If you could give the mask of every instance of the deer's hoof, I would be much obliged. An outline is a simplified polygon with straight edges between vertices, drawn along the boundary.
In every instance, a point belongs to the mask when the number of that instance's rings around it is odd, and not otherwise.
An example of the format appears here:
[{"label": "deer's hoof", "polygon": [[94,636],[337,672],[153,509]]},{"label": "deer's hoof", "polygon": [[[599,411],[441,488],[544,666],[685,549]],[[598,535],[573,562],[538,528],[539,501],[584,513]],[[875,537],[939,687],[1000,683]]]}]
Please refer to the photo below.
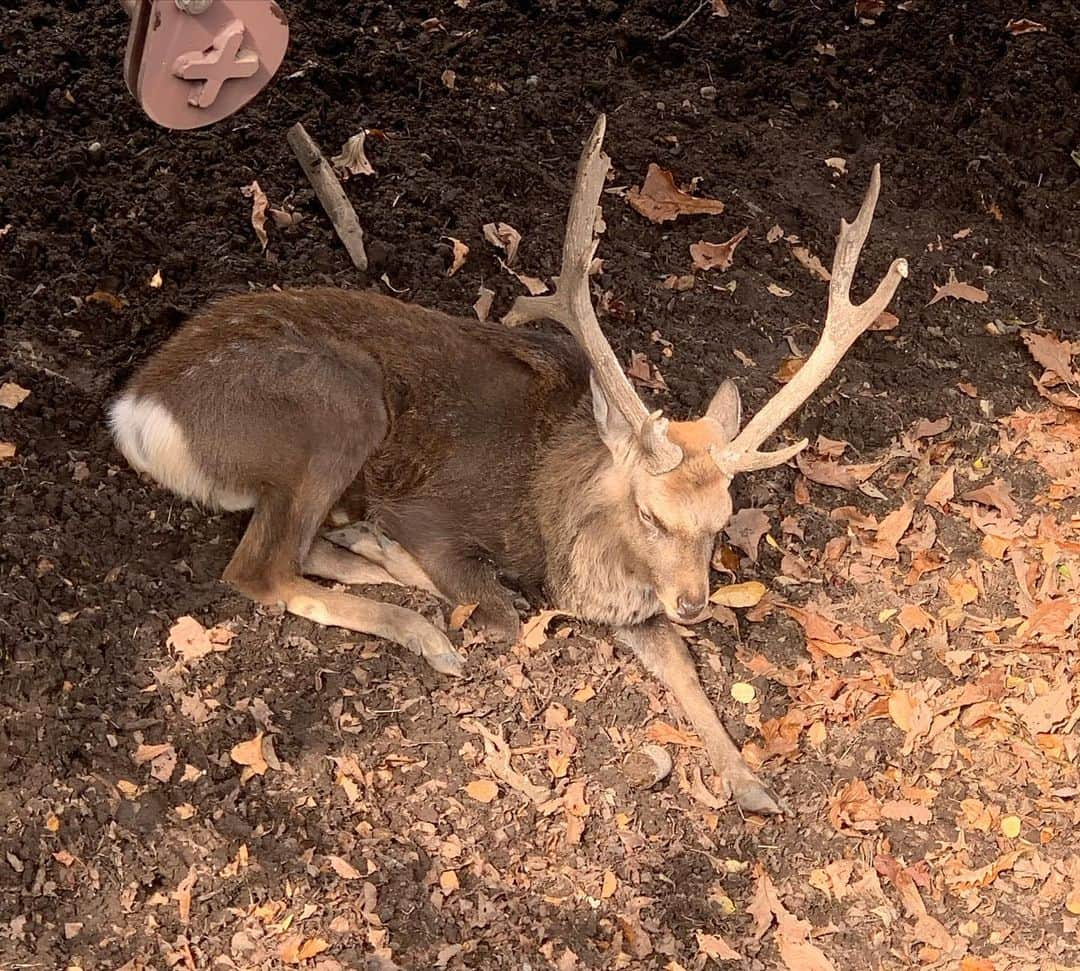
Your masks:
[{"label": "deer's hoof", "polygon": [[763,815],[779,815],[790,814],[790,810],[785,805],[782,799],[752,775],[744,779],[733,780],[729,790],[732,798],[743,813]]},{"label": "deer's hoof", "polygon": [[442,633],[434,628],[429,631],[407,638],[405,645],[410,651],[419,655],[437,672],[454,677],[464,677],[465,671],[466,659]]}]

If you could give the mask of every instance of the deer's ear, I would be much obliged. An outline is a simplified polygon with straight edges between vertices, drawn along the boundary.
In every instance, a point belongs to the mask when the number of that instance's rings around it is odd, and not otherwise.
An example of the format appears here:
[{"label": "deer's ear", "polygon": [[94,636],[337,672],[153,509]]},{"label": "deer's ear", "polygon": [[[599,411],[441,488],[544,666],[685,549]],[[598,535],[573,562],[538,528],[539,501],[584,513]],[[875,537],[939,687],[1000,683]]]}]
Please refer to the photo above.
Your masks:
[{"label": "deer's ear", "polygon": [[741,423],[741,402],[739,392],[736,385],[731,379],[727,379],[721,385],[710,402],[705,417],[716,423],[720,428],[725,440],[730,442],[738,434]]},{"label": "deer's ear", "polygon": [[620,461],[630,455],[636,443],[634,431],[631,425],[617,408],[611,405],[597,381],[594,374],[590,373],[590,382],[593,406],[593,412],[597,427],[602,440],[616,460]]}]

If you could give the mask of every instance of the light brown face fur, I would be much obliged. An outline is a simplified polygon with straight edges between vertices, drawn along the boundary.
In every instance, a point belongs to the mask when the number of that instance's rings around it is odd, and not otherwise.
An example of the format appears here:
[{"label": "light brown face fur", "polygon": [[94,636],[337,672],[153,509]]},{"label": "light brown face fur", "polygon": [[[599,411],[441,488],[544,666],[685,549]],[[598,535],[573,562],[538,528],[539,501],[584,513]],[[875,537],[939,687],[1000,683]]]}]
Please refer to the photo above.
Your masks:
[{"label": "light brown face fur", "polygon": [[624,496],[627,546],[646,571],[666,615],[675,622],[692,623],[701,618],[707,606],[709,593],[709,567],[715,539],[731,515],[730,479],[722,474],[708,453],[708,445],[717,442],[716,430],[702,427],[712,423],[702,422],[671,423],[668,436],[684,449],[684,460],[677,468],[663,475],[652,475],[639,462],[626,471]]},{"label": "light brown face fur", "polygon": [[737,433],[740,419],[739,399],[733,384],[725,382],[710,404],[705,417],[695,421],[669,423],[667,437],[682,449],[683,461],[668,473],[654,474],[648,470],[630,430],[620,418],[602,405],[596,409],[597,424],[614,460],[604,484],[608,505],[617,509],[624,555],[631,560],[629,571],[649,584],[668,619],[686,624],[703,618],[708,602],[710,562],[715,538],[731,516],[730,477],[721,471],[709,453],[709,448],[726,443]]}]

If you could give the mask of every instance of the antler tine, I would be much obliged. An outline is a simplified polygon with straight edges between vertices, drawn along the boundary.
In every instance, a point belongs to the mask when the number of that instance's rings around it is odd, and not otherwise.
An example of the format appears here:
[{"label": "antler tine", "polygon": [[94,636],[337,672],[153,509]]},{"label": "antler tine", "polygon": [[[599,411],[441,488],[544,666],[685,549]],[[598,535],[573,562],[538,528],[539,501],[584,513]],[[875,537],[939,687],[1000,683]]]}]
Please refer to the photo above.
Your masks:
[{"label": "antler tine", "polygon": [[598,245],[595,230],[600,198],[611,161],[601,150],[606,124],[606,116],[600,115],[586,144],[579,162],[567,223],[561,266],[554,294],[518,297],[502,321],[510,327],[538,319],[552,319],[567,328],[585,352],[597,381],[608,402],[618,410],[635,431],[651,471],[658,473],[670,470],[682,461],[682,450],[666,436],[666,421],[658,413],[651,415],[627,378],[614,352],[602,332],[593,307],[589,287],[589,270]]},{"label": "antler tine", "polygon": [[852,305],[850,298],[850,290],[859,257],[869,232],[880,189],[880,166],[875,164],[868,189],[859,212],[853,224],[841,219],[830,285],[825,323],[819,343],[798,372],[754,417],[737,437],[726,445],[713,448],[712,455],[719,466],[732,474],[775,466],[789,460],[809,443],[805,440],[775,452],[759,452],[759,448],[807,399],[829,376],[860,334],[866,330],[887,307],[900,283],[909,273],[906,259],[895,259],[872,295],[861,305]]}]

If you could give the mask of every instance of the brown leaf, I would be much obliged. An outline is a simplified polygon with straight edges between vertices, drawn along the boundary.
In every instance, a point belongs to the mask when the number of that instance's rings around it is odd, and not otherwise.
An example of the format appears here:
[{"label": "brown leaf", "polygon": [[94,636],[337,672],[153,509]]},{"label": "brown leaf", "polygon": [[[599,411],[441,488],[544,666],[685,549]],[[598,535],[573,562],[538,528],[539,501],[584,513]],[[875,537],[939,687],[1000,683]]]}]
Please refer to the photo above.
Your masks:
[{"label": "brown leaf", "polygon": [[747,226],[724,243],[711,243],[701,239],[689,247],[693,265],[697,269],[705,271],[714,269],[725,270],[732,266],[734,251],[748,234],[749,230]]},{"label": "brown leaf", "polygon": [[86,302],[103,304],[115,311],[120,311],[126,306],[126,302],[121,298],[110,292],[101,290],[97,290],[90,294],[85,298]]},{"label": "brown leaf", "polygon": [[884,0],[855,0],[855,12],[857,16],[865,18],[875,18],[881,15],[885,11],[886,7]]},{"label": "brown leaf", "polygon": [[795,356],[786,356],[781,362],[776,372],[772,375],[775,380],[782,384],[788,383],[802,368],[806,362],[806,358]]},{"label": "brown leaf", "polygon": [[1031,330],[1024,330],[1020,332],[1031,355],[1042,367],[1056,375],[1062,380],[1069,383],[1080,383],[1080,375],[1073,371],[1071,363],[1074,348],[1070,342],[1062,341],[1051,335],[1039,334]]},{"label": "brown leaf", "polygon": [[267,249],[268,241],[268,235],[266,229],[266,217],[268,206],[268,200],[266,195],[260,187],[259,183],[256,179],[249,185],[241,188],[242,195],[252,200],[251,224],[263,250]]},{"label": "brown leaf", "polygon": [[801,452],[795,459],[800,470],[807,479],[822,485],[854,491],[880,467],[882,463],[868,463],[853,465],[844,465],[824,459],[816,459]]},{"label": "brown leaf", "polygon": [[16,453],[16,446],[12,443],[0,441],[0,461],[6,460],[14,457]]},{"label": "brown leaf", "polygon": [[361,873],[346,860],[339,856],[328,854],[326,858],[337,875],[346,880],[352,880],[361,879]]},{"label": "brown leaf", "polygon": [[860,832],[869,832],[877,829],[881,818],[880,803],[870,792],[865,782],[856,778],[846,786],[830,801],[829,820],[838,832],[853,830]]},{"label": "brown leaf", "polygon": [[192,893],[196,880],[196,871],[193,865],[187,874],[177,886],[174,896],[178,903],[179,920],[181,924],[186,925],[190,924],[190,916],[192,901]]},{"label": "brown leaf", "polygon": [[461,630],[478,607],[478,602],[458,605],[452,610],[449,621],[449,627],[453,630]]},{"label": "brown leaf", "polygon": [[652,365],[647,356],[643,352],[633,351],[631,355],[631,362],[627,370],[628,376],[637,383],[652,390],[667,391],[667,386],[659,369]]},{"label": "brown leaf", "polygon": [[0,407],[8,409],[14,409],[20,404],[29,396],[30,392],[26,389],[13,382],[5,382],[0,388]]},{"label": "brown leaf", "polygon": [[799,263],[819,279],[826,282],[831,280],[831,274],[818,258],[810,252],[808,248],[801,246],[791,245],[790,249],[792,254]]},{"label": "brown leaf", "polygon": [[672,173],[653,163],[648,166],[646,177],[641,187],[631,187],[626,198],[633,209],[655,224],[674,220],[681,215],[702,214],[721,214],[724,210],[724,204],[720,201],[692,196],[675,185]]},{"label": "brown leaf", "polygon": [[440,76],[440,79],[448,90],[454,90],[456,82],[456,73],[451,69],[445,69]]},{"label": "brown leaf", "polygon": [[375,170],[366,156],[365,147],[365,141],[368,133],[367,129],[363,129],[356,134],[350,137],[342,146],[340,153],[331,159],[333,165],[343,180],[347,180],[350,176],[359,175],[375,176]]},{"label": "brown leaf", "polygon": [[647,727],[646,736],[652,741],[658,744],[672,744],[684,747],[695,748],[701,748],[701,743],[697,735],[677,728],[661,720],[655,720]]},{"label": "brown leaf", "polygon": [[712,15],[719,17],[729,17],[729,12],[725,0],[711,0],[712,10]]},{"label": "brown leaf", "polygon": [[513,265],[522,237],[519,231],[505,222],[493,223],[484,224],[483,233],[486,240],[496,247],[505,251],[507,265]]},{"label": "brown leaf", "polygon": [[462,268],[470,250],[467,244],[453,237],[441,237],[451,243],[453,250],[453,256],[451,265],[447,272],[447,276],[451,277]]},{"label": "brown leaf", "polygon": [[916,441],[928,438],[934,437],[948,430],[952,424],[952,418],[949,416],[945,416],[935,421],[927,419],[920,419],[915,425],[910,436]]},{"label": "brown leaf", "polygon": [[776,224],[771,227],[767,232],[766,237],[766,241],[771,244],[782,238],[784,235],[784,230],[780,225]]},{"label": "brown leaf", "polygon": [[548,640],[547,629],[553,619],[558,616],[567,616],[566,611],[554,610],[541,610],[536,616],[525,621],[521,631],[520,643],[532,650],[540,647]]},{"label": "brown leaf", "polygon": [[864,547],[865,551],[886,560],[899,560],[897,545],[903,537],[911,524],[914,513],[914,504],[908,502],[898,509],[888,514],[877,527],[875,542]]},{"label": "brown leaf", "polygon": [[990,484],[963,494],[961,498],[965,500],[972,501],[997,509],[1008,519],[1013,520],[1017,519],[1020,513],[1020,508],[1010,494],[1011,487],[1005,480],[998,478]]},{"label": "brown leaf", "polygon": [[792,291],[786,289],[774,283],[769,283],[766,288],[770,294],[780,298],[790,297],[792,295]]},{"label": "brown leaf", "polygon": [[468,783],[465,787],[465,791],[471,798],[480,803],[487,804],[493,801],[498,796],[499,792],[497,784],[493,781],[488,779],[478,779]]},{"label": "brown leaf", "polygon": [[263,775],[268,770],[269,765],[264,756],[263,747],[264,734],[260,731],[253,738],[234,746],[230,751],[231,759],[238,764],[244,766],[254,774]]},{"label": "brown leaf", "polygon": [[1024,18],[1010,19],[1006,26],[1006,30],[1011,34],[1015,36],[1035,32],[1047,32],[1046,26],[1038,22]]},{"label": "brown leaf", "polygon": [[752,607],[759,603],[766,591],[766,587],[760,581],[749,581],[742,583],[718,587],[710,597],[710,602],[733,608],[745,608]]},{"label": "brown leaf", "polygon": [[678,292],[683,292],[691,290],[694,286],[695,278],[693,274],[681,275],[669,274],[663,278],[662,285],[664,289],[671,290]]},{"label": "brown leaf", "polygon": [[210,653],[228,651],[234,632],[225,627],[217,626],[207,630],[195,619],[189,616],[183,616],[170,628],[167,646],[172,648],[186,664],[201,659]]},{"label": "brown leaf", "polygon": [[935,287],[935,295],[926,306],[930,306],[946,298],[958,299],[974,303],[984,303],[990,298],[986,291],[965,282],[958,281],[954,270],[950,267],[948,283],[940,287]]},{"label": "brown leaf", "polygon": [[936,508],[942,512],[947,512],[946,504],[955,497],[955,469],[951,465],[927,493],[924,499],[925,504]]},{"label": "brown leaf", "polygon": [[868,330],[872,332],[885,332],[893,330],[899,326],[900,320],[898,316],[886,310],[881,313],[870,326]]},{"label": "brown leaf", "polygon": [[708,934],[698,930],[696,934],[700,955],[719,961],[742,961],[744,957],[734,950],[730,946],[720,935]]},{"label": "brown leaf", "polygon": [[761,539],[769,530],[770,524],[768,515],[758,508],[747,507],[732,515],[723,529],[732,545],[744,551],[752,562],[757,563],[758,550]]},{"label": "brown leaf", "polygon": [[474,311],[481,322],[486,321],[490,312],[494,296],[494,291],[481,285],[478,292],[478,297],[473,306]]}]

